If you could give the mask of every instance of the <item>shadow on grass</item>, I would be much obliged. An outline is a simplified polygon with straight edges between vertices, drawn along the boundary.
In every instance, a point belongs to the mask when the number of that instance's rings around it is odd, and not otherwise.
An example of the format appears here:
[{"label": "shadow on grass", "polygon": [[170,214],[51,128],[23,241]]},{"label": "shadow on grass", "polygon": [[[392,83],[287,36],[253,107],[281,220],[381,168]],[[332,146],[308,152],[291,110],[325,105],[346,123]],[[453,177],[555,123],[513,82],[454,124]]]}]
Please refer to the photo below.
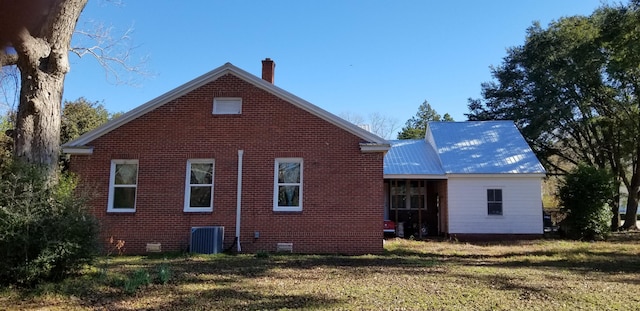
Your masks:
[{"label": "shadow on grass", "polygon": [[[632,275],[640,273],[640,253],[628,251],[624,252],[619,252],[608,250],[603,250],[587,245],[581,245],[564,248],[548,250],[540,250],[535,248],[531,241],[498,243],[499,242],[485,243],[464,243],[477,247],[506,246],[513,245],[517,251],[512,251],[493,253],[484,252],[482,248],[477,253],[473,253],[473,249],[456,249],[456,247],[465,244],[445,242],[432,242],[430,247],[418,248],[399,248],[387,252],[387,254],[402,257],[418,256],[424,258],[431,258],[436,261],[457,265],[499,267],[509,267],[518,268],[522,267],[564,270],[579,273],[601,272],[612,274],[630,274],[629,278],[616,277],[616,282],[631,284],[640,284],[640,279]],[[433,245],[440,245],[446,249],[449,244],[454,252],[442,253],[433,250]],[[631,243],[626,239],[623,244]],[[531,250],[525,249],[531,244]]]},{"label": "shadow on grass", "polygon": [[[143,309],[152,310],[225,309],[255,310],[287,308],[292,309],[334,308],[349,303],[325,296],[306,293],[300,294],[274,294],[265,287],[252,287],[250,279],[263,278],[282,279],[289,282],[291,278],[300,278],[299,282],[313,282],[315,278],[321,279],[322,273],[340,272],[341,277],[356,277],[373,273],[379,273],[391,276],[403,274],[412,275],[420,273],[444,273],[438,260],[422,254],[402,254],[388,252],[382,255],[370,255],[364,256],[272,254],[265,258],[258,258],[252,255],[228,255],[123,257],[98,263],[95,270],[57,284],[44,284],[34,290],[27,290],[7,302],[21,309],[38,309],[38,297],[45,297],[51,294],[69,298],[76,297],[82,307],[90,309],[117,310]],[[132,277],[133,273],[141,268],[149,273],[151,285],[143,285],[132,293],[126,293],[125,280]],[[171,280],[165,285],[158,284],[158,267],[167,265],[171,273]]]},{"label": "shadow on grass", "polygon": [[[92,272],[50,287],[40,288],[40,293],[52,293],[67,297],[78,297],[83,307],[93,309],[124,310],[131,309],[131,303],[139,303],[150,297],[149,304],[134,308],[155,310],[208,309],[237,309],[250,310],[286,308],[293,309],[305,309],[332,306],[337,308],[349,302],[314,294],[273,294],[267,285],[255,287],[250,279],[263,278],[259,282],[269,279],[300,278],[299,282],[315,282],[314,278],[322,279],[322,273],[333,273],[340,270],[340,278],[356,278],[361,275],[375,273],[391,278],[398,275],[439,274],[453,275],[476,280],[502,290],[518,290],[525,299],[543,299],[550,294],[543,289],[528,285],[521,279],[506,277],[501,273],[490,275],[460,274],[455,270],[455,266],[483,266],[505,268],[527,267],[537,269],[564,270],[573,273],[606,272],[617,276],[611,277],[612,281],[628,284],[640,284],[637,276],[640,271],[639,256],[629,251],[618,253],[610,249],[592,249],[582,244],[551,250],[525,246],[492,250],[474,247],[465,249],[463,244],[446,242],[416,242],[411,244],[395,244],[379,255],[354,256],[326,255],[269,254],[264,258],[248,255],[213,255],[191,256],[182,254],[154,255],[147,257],[121,257],[96,266],[105,268],[109,276],[125,277],[141,267],[153,275],[160,265],[168,265],[172,275],[169,284],[143,287],[132,294],[126,294],[121,283],[108,279],[103,271]],[[16,303],[29,298],[21,297]],[[625,273],[630,277],[620,277]]]},{"label": "shadow on grass", "polygon": [[134,309],[155,310],[267,310],[290,309],[310,309],[322,307],[332,307],[345,302],[326,297],[306,294],[300,295],[296,294],[286,295],[264,294],[253,291],[230,288],[216,288],[195,292],[172,294],[170,298],[160,292],[146,291],[139,294],[150,302],[139,301],[134,304],[130,300],[141,300],[140,297],[118,297],[114,299],[104,300],[100,302],[83,300],[83,306],[93,309],[97,307],[109,310],[121,311]]},{"label": "shadow on grass", "polygon": [[548,289],[530,285],[523,284],[523,280],[520,278],[507,275],[484,275],[469,273],[453,273],[452,275],[461,279],[473,280],[487,285],[488,287],[503,291],[516,291],[520,293],[520,299],[525,300],[532,300],[536,299],[541,300],[546,300],[554,294]]},{"label": "shadow on grass", "polygon": [[[614,252],[603,252],[580,249],[573,249],[560,252],[550,251],[533,251],[511,252],[495,255],[479,254],[456,254],[444,256],[443,260],[451,261],[455,260],[467,265],[473,265],[511,267],[553,268],[564,269],[574,271],[620,273],[640,273],[640,259],[638,255],[626,254],[622,254]],[[435,256],[438,254],[428,254]]]},{"label": "shadow on grass", "polygon": [[400,273],[413,274],[417,270],[424,270],[425,268],[436,267],[440,265],[440,261],[431,256],[427,256],[423,254],[396,254],[388,252],[382,255],[356,256],[328,255],[310,255],[282,254],[272,255],[266,258],[257,258],[247,255],[230,255],[216,256],[209,259],[201,257],[196,260],[187,259],[180,263],[172,263],[172,268],[179,274],[196,279],[198,274],[205,274],[213,272],[218,276],[250,278],[265,276],[275,269],[295,269],[306,270],[324,267],[331,268],[357,268],[367,268],[372,269],[401,268]]}]

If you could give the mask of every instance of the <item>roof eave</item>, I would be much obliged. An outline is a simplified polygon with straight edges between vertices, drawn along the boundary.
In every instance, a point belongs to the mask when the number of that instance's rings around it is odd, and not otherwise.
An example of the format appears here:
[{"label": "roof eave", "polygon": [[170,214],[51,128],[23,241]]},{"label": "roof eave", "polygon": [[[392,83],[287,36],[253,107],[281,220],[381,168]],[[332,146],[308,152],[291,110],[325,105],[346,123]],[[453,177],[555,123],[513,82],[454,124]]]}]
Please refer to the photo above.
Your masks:
[{"label": "roof eave", "polygon": [[225,64],[190,81],[143,104],[91,131],[70,142],[63,145],[63,147],[68,146],[81,146],[86,144],[91,141],[104,135],[126,123],[135,119],[191,91],[232,71],[236,67],[229,63]]},{"label": "roof eave", "polygon": [[451,178],[461,177],[468,178],[484,178],[489,177],[494,178],[498,177],[509,178],[542,178],[546,177],[546,173],[447,173],[447,176]]},{"label": "roof eave", "polygon": [[360,150],[365,153],[370,153],[381,152],[386,153],[391,147],[389,143],[360,143]]},{"label": "roof eave", "polygon": [[321,118],[361,138],[367,142],[381,144],[389,144],[386,140],[351,123],[331,113],[256,76],[229,63],[223,65],[188,82],[142,105],[137,107],[117,118],[81,136],[75,140],[67,143],[63,147],[73,147],[82,146],[139,117],[181,96],[190,92],[199,87],[217,79],[223,75],[231,73],[240,78],[295,105],[296,106]]},{"label": "roof eave", "polygon": [[63,154],[76,155],[89,155],[93,154],[93,147],[86,146],[70,147],[64,147],[63,145],[62,150]]},{"label": "roof eave", "polygon": [[443,174],[384,174],[383,178],[386,179],[429,179],[446,180],[447,176]]},{"label": "roof eave", "polygon": [[368,142],[383,145],[387,145],[388,147],[385,151],[390,148],[388,141],[381,137],[364,129],[329,112],[281,88],[275,85],[253,75],[239,68],[234,67],[236,75],[255,85],[260,88],[296,105],[298,107],[331,123],[359,137]]}]

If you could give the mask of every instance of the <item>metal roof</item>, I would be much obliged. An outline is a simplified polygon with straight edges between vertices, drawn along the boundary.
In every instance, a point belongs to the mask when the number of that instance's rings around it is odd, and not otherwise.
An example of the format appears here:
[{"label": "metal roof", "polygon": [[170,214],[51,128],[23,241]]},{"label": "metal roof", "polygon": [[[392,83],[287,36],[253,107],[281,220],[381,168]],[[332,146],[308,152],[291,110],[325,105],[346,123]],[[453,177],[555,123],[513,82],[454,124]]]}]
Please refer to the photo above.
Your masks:
[{"label": "metal roof", "polygon": [[466,122],[430,122],[428,126],[433,142],[446,174],[545,174],[545,170],[515,125],[512,121],[468,121]]},{"label": "metal roof", "polygon": [[400,140],[390,141],[391,148],[384,157],[384,178],[444,178],[448,175],[459,174],[546,174],[544,169],[520,132],[512,121],[469,121],[467,122],[430,122],[427,129],[426,138],[418,140]]},{"label": "metal roof", "polygon": [[424,139],[416,140],[396,140],[390,141],[391,145],[391,149],[386,154],[384,160],[384,175],[389,178],[398,177],[405,175],[435,175],[433,177],[439,176],[444,178],[444,171],[440,163],[438,156],[432,146]]}]

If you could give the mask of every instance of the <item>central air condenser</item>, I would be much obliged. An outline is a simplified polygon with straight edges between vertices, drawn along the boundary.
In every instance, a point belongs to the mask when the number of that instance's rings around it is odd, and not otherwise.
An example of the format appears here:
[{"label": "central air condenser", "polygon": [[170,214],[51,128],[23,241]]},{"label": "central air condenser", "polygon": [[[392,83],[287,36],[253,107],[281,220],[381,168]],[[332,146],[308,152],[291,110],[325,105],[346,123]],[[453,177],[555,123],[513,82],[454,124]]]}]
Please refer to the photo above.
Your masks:
[{"label": "central air condenser", "polygon": [[210,226],[208,227],[191,227],[190,243],[190,247],[189,249],[191,253],[210,254],[215,254],[223,252],[224,227],[220,226]]}]

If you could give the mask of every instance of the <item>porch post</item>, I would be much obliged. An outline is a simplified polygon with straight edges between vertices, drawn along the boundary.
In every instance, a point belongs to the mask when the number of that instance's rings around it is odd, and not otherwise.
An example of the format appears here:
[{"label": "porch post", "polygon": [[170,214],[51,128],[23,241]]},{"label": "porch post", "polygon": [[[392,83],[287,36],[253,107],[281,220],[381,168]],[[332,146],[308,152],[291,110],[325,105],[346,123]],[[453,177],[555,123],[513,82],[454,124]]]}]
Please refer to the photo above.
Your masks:
[{"label": "porch post", "polygon": [[419,233],[418,236],[421,240],[422,238],[422,210],[426,201],[426,185],[424,189],[420,189],[424,187],[421,187],[422,180],[418,180],[417,182],[418,184],[418,188],[417,186],[418,191],[424,190],[424,195],[425,193],[424,200],[422,206],[418,206],[418,229]]},{"label": "porch post", "polygon": [[396,233],[397,235],[398,223],[398,203],[397,201],[398,195],[394,195],[393,191],[394,191],[395,188],[397,191],[397,179],[395,179],[393,180],[394,184],[392,191],[390,192],[393,198],[394,198],[393,202],[393,206],[395,209],[395,219]]}]

